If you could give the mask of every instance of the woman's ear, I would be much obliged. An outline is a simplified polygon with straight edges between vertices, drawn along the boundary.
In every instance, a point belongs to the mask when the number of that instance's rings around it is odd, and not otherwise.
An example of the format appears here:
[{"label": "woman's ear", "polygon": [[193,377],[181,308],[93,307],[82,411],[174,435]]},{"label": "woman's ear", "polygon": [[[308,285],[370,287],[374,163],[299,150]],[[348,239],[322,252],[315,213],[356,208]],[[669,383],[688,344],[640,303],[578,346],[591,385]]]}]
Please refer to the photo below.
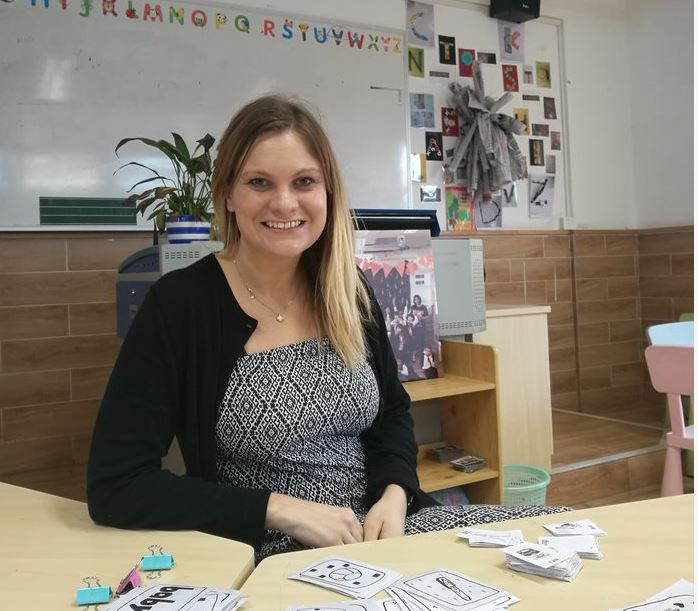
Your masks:
[{"label": "woman's ear", "polygon": [[234,213],[235,209],[234,202],[232,194],[232,189],[231,189],[226,197],[225,201],[226,203],[226,208],[228,212]]}]

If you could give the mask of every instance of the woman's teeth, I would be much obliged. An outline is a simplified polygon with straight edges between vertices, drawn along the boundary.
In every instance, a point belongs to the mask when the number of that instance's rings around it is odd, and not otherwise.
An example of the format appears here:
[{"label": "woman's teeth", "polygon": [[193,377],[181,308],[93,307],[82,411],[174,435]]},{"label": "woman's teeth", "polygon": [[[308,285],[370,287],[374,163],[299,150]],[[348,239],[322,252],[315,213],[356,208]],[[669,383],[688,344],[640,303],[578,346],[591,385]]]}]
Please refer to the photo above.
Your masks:
[{"label": "woman's teeth", "polygon": [[303,222],[299,220],[294,221],[286,222],[264,222],[265,226],[276,229],[291,229],[299,226]]}]

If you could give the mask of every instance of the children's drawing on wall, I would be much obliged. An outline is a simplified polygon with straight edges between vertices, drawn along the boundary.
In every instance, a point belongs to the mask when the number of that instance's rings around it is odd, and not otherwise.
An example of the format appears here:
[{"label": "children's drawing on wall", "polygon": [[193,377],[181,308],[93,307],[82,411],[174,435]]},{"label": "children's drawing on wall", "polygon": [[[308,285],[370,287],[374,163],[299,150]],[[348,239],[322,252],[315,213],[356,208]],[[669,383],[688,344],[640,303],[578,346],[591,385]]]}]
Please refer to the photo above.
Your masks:
[{"label": "children's drawing on wall", "polygon": [[445,187],[445,194],[448,230],[453,231],[470,231],[475,229],[473,203],[469,195],[468,187],[463,186],[450,185]]},{"label": "children's drawing on wall", "polygon": [[544,97],[543,99],[544,111],[544,115],[546,119],[557,119],[555,100],[553,97]]},{"label": "children's drawing on wall", "polygon": [[551,150],[561,150],[561,135],[559,131],[551,131],[550,135],[551,143]]},{"label": "children's drawing on wall", "polygon": [[546,124],[532,124],[532,136],[549,136],[549,126]]},{"label": "children's drawing on wall", "polygon": [[502,207],[516,207],[518,206],[516,182],[512,182],[502,187],[502,189],[494,193],[493,196],[494,200]]},{"label": "children's drawing on wall", "polygon": [[475,224],[477,229],[486,228],[498,228],[502,226],[502,212],[500,204],[492,193],[485,193],[481,196],[477,196],[475,202]]},{"label": "children's drawing on wall", "polygon": [[437,186],[433,185],[422,185],[420,188],[420,201],[423,203],[436,203],[441,201],[441,188]]},{"label": "children's drawing on wall", "polygon": [[541,88],[551,88],[551,81],[550,62],[543,62],[535,61],[536,70],[537,86]]},{"label": "children's drawing on wall", "polygon": [[506,61],[523,62],[525,53],[524,44],[524,24],[519,24],[498,20],[498,31],[500,50],[500,54],[502,61]]},{"label": "children's drawing on wall", "polygon": [[529,139],[529,161],[530,165],[537,166],[543,166],[545,162],[544,161],[544,150],[543,141],[539,139]]},{"label": "children's drawing on wall", "polygon": [[553,176],[537,175],[531,175],[529,178],[529,218],[552,218],[554,203],[554,186],[555,180]]},{"label": "children's drawing on wall", "polygon": [[430,231],[426,230],[391,230],[369,231],[356,231],[356,261],[373,289],[384,315],[388,336],[397,361],[399,376],[403,381],[438,377],[440,367],[436,299]]},{"label": "children's drawing on wall", "polygon": [[497,64],[496,57],[496,53],[492,52],[483,52],[477,51],[477,58],[484,64]]},{"label": "children's drawing on wall", "polygon": [[427,173],[426,154],[422,153],[410,155],[411,180],[414,182],[423,183],[427,181]]},{"label": "children's drawing on wall", "polygon": [[529,110],[526,108],[514,108],[513,111],[515,119],[524,125],[525,129],[522,135],[531,135],[531,129],[529,117]]},{"label": "children's drawing on wall", "polygon": [[426,156],[427,160],[436,161],[443,161],[444,157],[443,153],[442,132],[429,132],[425,132]]},{"label": "children's drawing on wall", "polygon": [[408,0],[407,5],[408,43],[426,46],[434,46],[434,9],[433,5]]},{"label": "children's drawing on wall", "polygon": [[459,70],[459,75],[465,77],[473,77],[473,63],[475,60],[475,49],[466,49],[458,48]]},{"label": "children's drawing on wall", "polygon": [[459,135],[458,122],[458,118],[455,108],[443,107],[441,108],[442,126],[442,132],[443,136],[453,136],[457,137]]},{"label": "children's drawing on wall", "polygon": [[408,67],[409,75],[420,78],[424,78],[424,51],[422,48],[409,46],[408,49]]},{"label": "children's drawing on wall", "polygon": [[518,70],[516,65],[502,64],[503,88],[505,92],[518,92],[519,90]]},{"label": "children's drawing on wall", "polygon": [[410,123],[411,127],[424,127],[435,128],[434,109],[434,96],[431,94],[417,93],[409,93],[410,107]]},{"label": "children's drawing on wall", "polygon": [[545,169],[546,173],[551,174],[556,174],[556,159],[555,155],[545,155]]},{"label": "children's drawing on wall", "polygon": [[524,84],[532,85],[534,83],[533,78],[533,67],[530,65],[523,65],[523,80]]},{"label": "children's drawing on wall", "polygon": [[455,37],[438,35],[439,53],[439,61],[441,64],[454,65],[456,64],[456,52]]}]

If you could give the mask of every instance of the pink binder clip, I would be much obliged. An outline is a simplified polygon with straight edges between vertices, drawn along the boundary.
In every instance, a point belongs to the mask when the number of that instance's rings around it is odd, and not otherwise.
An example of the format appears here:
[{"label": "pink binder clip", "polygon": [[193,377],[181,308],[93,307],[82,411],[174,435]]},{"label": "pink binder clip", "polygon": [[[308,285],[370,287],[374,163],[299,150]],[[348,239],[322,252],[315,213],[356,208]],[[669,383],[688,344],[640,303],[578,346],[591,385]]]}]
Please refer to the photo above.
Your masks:
[{"label": "pink binder clip", "polygon": [[138,564],[120,581],[115,593],[117,597],[128,592],[137,587],[142,585],[142,581],[141,576],[138,570]]}]

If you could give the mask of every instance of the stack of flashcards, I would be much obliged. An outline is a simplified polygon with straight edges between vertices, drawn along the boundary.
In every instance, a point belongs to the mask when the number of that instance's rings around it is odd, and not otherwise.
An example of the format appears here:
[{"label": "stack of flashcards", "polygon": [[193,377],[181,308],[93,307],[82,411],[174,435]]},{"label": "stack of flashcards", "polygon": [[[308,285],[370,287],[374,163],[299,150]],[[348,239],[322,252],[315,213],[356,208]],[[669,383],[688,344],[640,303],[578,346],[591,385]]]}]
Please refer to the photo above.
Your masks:
[{"label": "stack of flashcards", "polygon": [[460,471],[468,472],[468,473],[476,471],[486,467],[486,461],[482,458],[474,456],[464,456],[459,458],[449,461],[453,468]]},{"label": "stack of flashcards", "polygon": [[318,562],[295,574],[289,576],[289,578],[313,584],[359,599],[368,599],[400,579],[403,575],[398,572],[346,559],[332,557]]},{"label": "stack of flashcards", "polygon": [[467,527],[458,533],[458,537],[466,539],[471,547],[510,547],[524,542],[523,534],[521,530],[502,530],[498,531],[492,530],[485,530]]},{"label": "stack of flashcards", "polygon": [[577,553],[581,558],[596,559],[601,559],[603,555],[600,550],[599,542],[595,536],[591,535],[564,535],[566,536],[544,537],[539,537],[538,543],[542,545],[564,550],[568,549]]},{"label": "stack of flashcards", "polygon": [[568,535],[585,535],[604,536],[608,534],[597,526],[593,521],[587,519],[569,522],[545,524],[543,525],[548,531],[557,536]]},{"label": "stack of flashcards", "polygon": [[513,570],[571,582],[576,578],[583,565],[579,557],[573,550],[562,550],[533,543],[523,542],[525,543],[503,549],[506,554],[506,565]]},{"label": "stack of flashcards", "polygon": [[154,584],[153,585],[137,587],[113,601],[104,611],[130,611],[134,609],[150,609],[161,603],[168,603],[162,607],[170,611],[233,611],[241,607],[245,600],[239,591],[202,586],[194,586]]},{"label": "stack of flashcards", "polygon": [[463,448],[455,445],[448,444],[443,446],[438,446],[430,449],[428,453],[430,458],[441,463],[445,463],[463,456]]}]

